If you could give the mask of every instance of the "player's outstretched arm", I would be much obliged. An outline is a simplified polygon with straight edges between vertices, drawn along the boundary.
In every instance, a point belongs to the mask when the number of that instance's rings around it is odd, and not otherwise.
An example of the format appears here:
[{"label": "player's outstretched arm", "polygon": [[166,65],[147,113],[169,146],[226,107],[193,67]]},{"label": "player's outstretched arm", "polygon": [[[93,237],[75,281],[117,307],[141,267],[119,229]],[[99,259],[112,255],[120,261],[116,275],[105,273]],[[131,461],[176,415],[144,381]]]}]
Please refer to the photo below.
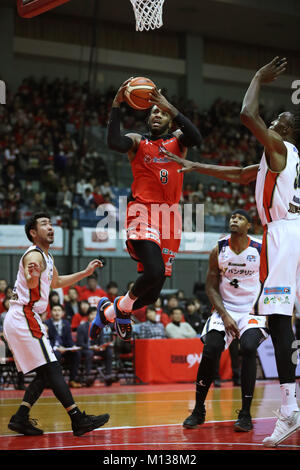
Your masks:
[{"label": "player's outstretched arm", "polygon": [[214,308],[218,313],[222,319],[227,333],[233,336],[239,337],[239,330],[236,323],[229,314],[225,308],[222,298],[219,291],[220,275],[218,261],[218,246],[216,246],[211,252],[209,259],[209,264],[206,281],[206,292],[209,299]]},{"label": "player's outstretched arm", "polygon": [[53,278],[51,285],[53,289],[57,288],[61,288],[70,286],[91,275],[95,270],[97,268],[103,267],[102,261],[95,259],[88,264],[87,268],[82,271],[75,273],[67,275],[59,275],[57,270],[54,265]]},{"label": "player's outstretched arm", "polygon": [[275,57],[272,61],[258,70],[254,76],[244,97],[240,116],[241,122],[250,130],[260,143],[264,146],[269,159],[269,165],[272,170],[278,172],[285,168],[287,151],[282,138],[278,133],[271,129],[268,129],[265,123],[259,113],[259,95],[262,84],[272,82],[275,80],[285,71],[287,63],[285,58],[280,60],[279,57]]},{"label": "player's outstretched arm", "polygon": [[251,165],[243,168],[239,167],[224,166],[205,164],[194,162],[188,160],[184,160],[181,158],[163,148],[162,151],[170,160],[174,161],[179,164],[182,168],[177,171],[182,172],[188,172],[195,171],[199,173],[215,177],[226,181],[233,182],[241,184],[248,184],[256,179],[259,165]]}]

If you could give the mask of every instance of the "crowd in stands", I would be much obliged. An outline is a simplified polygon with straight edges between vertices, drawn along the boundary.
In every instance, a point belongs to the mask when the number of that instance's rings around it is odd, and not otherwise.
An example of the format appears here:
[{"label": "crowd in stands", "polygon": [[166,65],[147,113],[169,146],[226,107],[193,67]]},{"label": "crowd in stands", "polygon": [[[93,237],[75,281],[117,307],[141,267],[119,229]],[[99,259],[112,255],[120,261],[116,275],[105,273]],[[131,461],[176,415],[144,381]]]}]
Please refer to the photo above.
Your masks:
[{"label": "crowd in stands", "polygon": [[[32,212],[46,208],[60,223],[64,223],[65,217],[76,219],[78,213],[75,209],[94,210],[101,204],[105,204],[107,209],[116,218],[116,206],[113,176],[108,171],[106,162],[99,149],[95,149],[87,137],[86,130],[93,126],[106,127],[112,101],[116,91],[112,87],[105,91],[91,91],[87,83],[81,84],[65,79],[58,79],[51,81],[45,78],[39,80],[30,77],[23,80],[18,90],[14,93],[7,91],[7,105],[0,108],[0,164],[1,168],[0,197],[0,224],[22,224]],[[168,99],[197,125],[203,137],[201,148],[195,151],[195,155],[204,161],[222,165],[237,165],[242,166],[257,163],[261,153],[260,145],[241,124],[239,119],[240,103],[217,99],[208,110],[200,110],[192,101],[167,96],[167,90],[162,90]],[[233,208],[242,207],[250,211],[254,217],[254,233],[262,233],[255,206],[253,185],[245,187],[235,184],[227,184],[216,181],[207,185],[206,180],[200,174],[196,184],[185,184],[181,202],[205,203],[205,215],[220,217],[228,215]],[[139,132],[146,132],[145,113],[131,109],[125,103],[122,107],[122,126],[124,131],[135,130]],[[262,108],[263,115],[267,121],[272,116],[265,116]]]},{"label": "crowd in stands", "polygon": [[[91,375],[92,365],[102,360],[102,373],[103,382],[108,386],[119,380],[115,371],[117,358],[123,353],[130,353],[133,345],[129,342],[122,342],[115,333],[113,326],[106,326],[99,337],[93,341],[89,339],[89,327],[96,314],[96,308],[100,297],[106,296],[112,301],[119,295],[123,294],[116,282],[112,281],[106,286],[99,286],[96,274],[88,277],[85,285],[76,284],[72,287],[50,291],[48,308],[42,317],[50,341],[58,361],[62,362],[68,371],[69,383],[70,387],[75,388],[94,385],[95,375]],[[209,315],[210,309],[203,285],[195,284],[193,297],[188,299],[182,290],[166,295],[161,295],[154,304],[134,311],[132,316],[133,324],[133,339],[191,338],[199,336]],[[9,305],[12,290],[4,278],[0,282],[0,338],[5,342],[3,334],[3,324]],[[24,379],[21,375],[17,388],[24,388]],[[6,355],[11,356],[8,345]]]}]

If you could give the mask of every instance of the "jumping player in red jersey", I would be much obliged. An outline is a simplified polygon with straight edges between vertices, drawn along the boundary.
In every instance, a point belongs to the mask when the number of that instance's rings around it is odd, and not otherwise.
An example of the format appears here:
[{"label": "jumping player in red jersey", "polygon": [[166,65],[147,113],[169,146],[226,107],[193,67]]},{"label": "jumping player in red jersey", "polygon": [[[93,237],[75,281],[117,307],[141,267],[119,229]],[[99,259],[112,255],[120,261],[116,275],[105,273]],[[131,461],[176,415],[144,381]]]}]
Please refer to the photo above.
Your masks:
[{"label": "jumping player in red jersey", "polygon": [[[181,233],[181,216],[178,207],[182,191],[183,176],[177,171],[180,166],[176,163],[169,160],[162,152],[162,147],[185,159],[188,147],[196,146],[201,143],[201,136],[197,128],[171,104],[167,100],[156,87],[153,91],[150,102],[152,106],[148,119],[149,135],[145,136],[137,133],[129,133],[122,137],[120,131],[120,105],[124,100],[124,92],[130,78],[120,87],[113,102],[108,128],[108,146],[113,150],[123,153],[127,153],[131,164],[133,177],[132,196],[127,208],[126,226],[127,234],[127,246],[130,256],[138,262],[138,272],[143,273],[138,278],[131,289],[125,296],[117,297],[113,304],[105,297],[100,300],[97,309],[97,315],[91,326],[90,333],[91,338],[97,336],[105,324],[114,323],[117,333],[124,341],[131,339],[131,324],[130,315],[132,311],[155,302],[160,293],[166,278],[171,275],[173,262],[180,245]],[[172,125],[176,126],[177,130],[171,132]]]}]

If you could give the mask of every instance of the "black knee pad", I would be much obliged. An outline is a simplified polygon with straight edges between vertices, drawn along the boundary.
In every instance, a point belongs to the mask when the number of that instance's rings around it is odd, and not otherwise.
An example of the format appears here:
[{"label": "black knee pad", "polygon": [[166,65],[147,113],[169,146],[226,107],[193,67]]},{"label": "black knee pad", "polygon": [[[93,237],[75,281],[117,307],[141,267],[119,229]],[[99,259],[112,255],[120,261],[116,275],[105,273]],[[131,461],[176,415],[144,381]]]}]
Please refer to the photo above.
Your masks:
[{"label": "black knee pad", "polygon": [[240,352],[242,356],[251,356],[255,354],[256,354],[257,349],[263,338],[263,334],[261,330],[258,328],[252,328],[243,333],[243,334],[240,339]]},{"label": "black knee pad", "polygon": [[204,347],[202,355],[207,358],[209,359],[213,359],[216,357],[220,356],[220,355],[224,349],[225,343],[224,338],[224,334],[216,330],[211,330],[206,334],[205,339]]}]

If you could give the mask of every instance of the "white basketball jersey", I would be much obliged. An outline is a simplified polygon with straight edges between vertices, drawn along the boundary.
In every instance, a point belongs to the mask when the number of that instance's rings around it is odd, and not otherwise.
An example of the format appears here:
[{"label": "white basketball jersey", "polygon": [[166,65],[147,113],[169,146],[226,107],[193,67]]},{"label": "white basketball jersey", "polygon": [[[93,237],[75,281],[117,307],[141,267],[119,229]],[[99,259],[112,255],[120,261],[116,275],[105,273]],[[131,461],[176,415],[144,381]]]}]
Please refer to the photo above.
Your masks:
[{"label": "white basketball jersey", "polygon": [[[31,312],[40,314],[46,311],[48,305],[50,288],[53,276],[53,272],[54,264],[52,256],[49,253],[48,257],[37,245],[33,245],[23,255],[19,263],[19,268],[16,281],[14,286],[12,300],[11,298],[10,304],[29,308]],[[29,289],[27,285],[23,263],[23,259],[26,254],[35,250],[39,251],[42,255],[44,259],[46,268],[41,274],[38,287],[34,289]]]},{"label": "white basketball jersey", "polygon": [[255,193],[257,209],[263,226],[275,220],[288,219],[294,219],[299,217],[299,212],[291,212],[290,204],[300,208],[300,160],[297,148],[292,144],[288,142],[284,142],[287,149],[287,156],[286,167],[279,173],[274,172],[269,169],[266,158],[265,151],[260,162],[256,183],[256,188]]},{"label": "white basketball jersey", "polygon": [[225,308],[236,313],[247,314],[251,313],[252,309],[260,291],[259,272],[261,247],[262,242],[252,237],[248,236],[249,242],[247,248],[238,255],[232,250],[230,242],[230,234],[218,241],[218,259],[220,274],[220,280],[219,289]]}]

